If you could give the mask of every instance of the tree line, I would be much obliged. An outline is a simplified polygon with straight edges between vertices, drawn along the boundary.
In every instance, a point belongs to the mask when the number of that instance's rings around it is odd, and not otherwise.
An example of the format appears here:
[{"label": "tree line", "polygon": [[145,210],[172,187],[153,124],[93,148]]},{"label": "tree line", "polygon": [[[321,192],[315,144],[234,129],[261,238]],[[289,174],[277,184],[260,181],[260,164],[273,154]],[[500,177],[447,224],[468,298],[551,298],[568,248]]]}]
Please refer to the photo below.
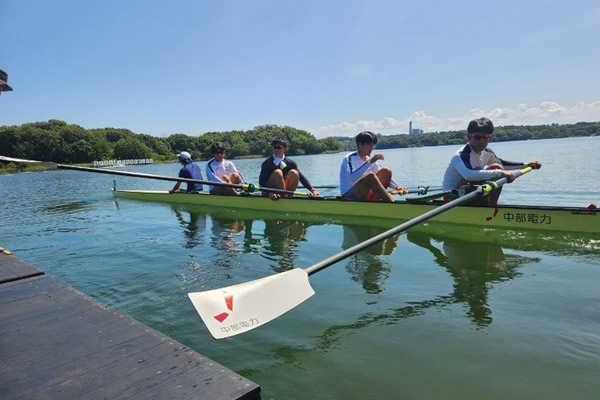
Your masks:
[{"label": "tree line", "polygon": [[[179,133],[164,137],[157,137],[146,134],[137,134],[127,129],[112,128],[86,129],[81,126],[54,119],[46,122],[27,123],[19,126],[0,126],[0,154],[5,156],[62,163],[90,163],[94,160],[151,158],[160,161],[174,160],[180,151],[189,151],[195,160],[206,160],[212,157],[209,146],[218,141],[225,143],[228,158],[253,157],[263,157],[271,154],[270,142],[273,137],[283,137],[288,143],[288,155],[318,154],[328,152],[351,151],[356,148],[353,137],[331,137],[317,140],[311,133],[288,126],[264,125],[245,131],[208,132],[198,136],[191,136]],[[580,122],[575,124],[496,127],[493,138],[495,142],[583,136],[595,136],[600,134],[600,122]],[[465,143],[466,130],[434,132],[411,136],[403,134],[397,135],[378,135],[378,149],[448,145],[459,145]]]},{"label": "tree line", "polygon": [[[508,125],[495,128],[493,136],[493,142],[546,139],[555,138],[573,137],[594,136],[600,135],[600,122],[579,122],[574,124],[559,124],[524,126]],[[383,149],[417,147],[451,145],[460,145],[466,143],[466,129],[457,131],[432,132],[409,136],[405,134],[395,135],[378,135],[377,149]],[[351,151],[355,149],[356,145],[353,137],[334,137],[341,144],[342,150]]]},{"label": "tree line", "polygon": [[96,160],[153,158],[155,160],[173,160],[180,151],[189,151],[195,160],[208,159],[212,157],[210,146],[217,141],[225,143],[228,158],[235,158],[253,156],[266,156],[271,154],[270,141],[276,136],[284,138],[288,143],[288,154],[293,155],[318,154],[325,152],[336,152],[341,150],[341,144],[333,138],[318,140],[308,132],[287,126],[264,125],[245,131],[209,132],[199,136],[191,136],[183,134],[174,134],[167,137],[157,137],[145,134],[137,134],[127,129],[110,128],[94,129],[86,129],[77,125],[58,120],[50,120],[46,122],[27,123],[19,126],[0,126],[0,154],[11,157],[63,163],[89,163]]}]

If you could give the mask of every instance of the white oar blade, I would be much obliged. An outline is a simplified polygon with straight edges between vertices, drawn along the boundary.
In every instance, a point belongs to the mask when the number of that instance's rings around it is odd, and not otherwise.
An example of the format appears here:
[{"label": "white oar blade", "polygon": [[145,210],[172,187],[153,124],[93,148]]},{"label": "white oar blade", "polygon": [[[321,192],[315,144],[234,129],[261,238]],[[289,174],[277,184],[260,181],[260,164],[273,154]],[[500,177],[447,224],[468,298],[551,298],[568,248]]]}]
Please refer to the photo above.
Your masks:
[{"label": "white oar blade", "polygon": [[34,164],[42,166],[48,166],[53,167],[55,168],[57,164],[53,162],[45,161],[41,161],[25,159],[16,158],[3,156],[0,155],[0,161],[17,163],[26,164]]},{"label": "white oar blade", "polygon": [[24,159],[9,157],[4,156],[0,156],[0,161],[12,162],[19,163],[31,163],[29,164],[37,163],[41,163],[40,161]]},{"label": "white oar blade", "polygon": [[308,281],[308,275],[304,270],[298,268],[270,276],[253,281],[209,291],[189,293],[188,296],[211,334],[216,340],[241,334],[265,324],[302,303],[315,293]]}]

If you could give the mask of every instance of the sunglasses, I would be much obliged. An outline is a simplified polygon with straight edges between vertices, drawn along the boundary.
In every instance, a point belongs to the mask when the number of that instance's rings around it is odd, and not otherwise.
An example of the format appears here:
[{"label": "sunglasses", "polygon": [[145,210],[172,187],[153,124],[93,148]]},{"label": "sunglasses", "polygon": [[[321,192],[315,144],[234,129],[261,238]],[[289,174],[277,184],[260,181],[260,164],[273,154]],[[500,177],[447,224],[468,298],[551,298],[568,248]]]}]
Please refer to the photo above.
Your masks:
[{"label": "sunglasses", "polygon": [[280,145],[274,145],[273,148],[276,149],[283,149],[284,147]]},{"label": "sunglasses", "polygon": [[474,139],[479,141],[484,140],[490,140],[491,136],[491,134],[477,135],[473,134],[470,136]]},{"label": "sunglasses", "polygon": [[214,153],[212,154],[224,154],[225,151],[224,150],[220,150],[218,151],[217,151]]}]

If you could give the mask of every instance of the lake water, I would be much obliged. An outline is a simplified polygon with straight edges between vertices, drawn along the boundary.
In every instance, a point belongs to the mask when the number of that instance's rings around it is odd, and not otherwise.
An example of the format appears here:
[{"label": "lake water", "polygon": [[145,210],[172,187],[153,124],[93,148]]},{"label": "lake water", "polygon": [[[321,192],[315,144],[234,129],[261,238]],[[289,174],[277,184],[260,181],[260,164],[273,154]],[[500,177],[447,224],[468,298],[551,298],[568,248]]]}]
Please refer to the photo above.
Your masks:
[{"label": "lake water", "polygon": [[[432,223],[377,245],[310,277],[316,295],[292,311],[251,333],[220,341],[212,340],[188,299],[186,293],[232,285],[296,267],[307,267],[381,231],[384,227],[368,227],[323,220],[308,222],[296,221],[296,217],[112,199],[113,176],[67,171],[0,175],[0,246],[98,300],[124,312],[262,385],[263,399],[463,399],[467,398],[506,399],[597,399],[600,387],[600,237],[519,231],[497,231]],[[600,187],[596,182],[600,164],[600,137],[491,144],[498,155],[510,160],[542,160],[544,168],[524,176],[504,188],[500,203],[582,206],[600,202]],[[439,186],[447,163],[458,146],[387,150],[382,164],[393,168],[397,182],[412,187],[419,185]],[[314,185],[336,184],[342,154],[293,157]],[[173,183],[117,176],[117,188],[168,189]],[[236,164],[248,181],[256,182],[261,160],[238,160]],[[176,176],[178,164],[131,167],[127,170]]]}]

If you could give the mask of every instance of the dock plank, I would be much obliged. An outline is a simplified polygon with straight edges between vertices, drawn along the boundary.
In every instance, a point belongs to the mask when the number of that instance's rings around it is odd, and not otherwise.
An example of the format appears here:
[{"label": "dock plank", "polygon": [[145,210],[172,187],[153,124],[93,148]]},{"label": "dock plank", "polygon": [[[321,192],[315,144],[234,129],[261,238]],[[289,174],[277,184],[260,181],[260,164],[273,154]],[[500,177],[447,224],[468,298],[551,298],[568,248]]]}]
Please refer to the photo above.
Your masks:
[{"label": "dock plank", "polygon": [[107,399],[260,399],[260,386],[235,373],[166,336],[125,315],[102,304],[70,287],[66,283],[43,274],[32,275],[37,269],[27,264],[19,268],[18,258],[0,255],[0,277],[12,277],[0,284],[0,399]]},{"label": "dock plank", "polygon": [[0,284],[20,279],[45,274],[40,270],[16,258],[3,254],[0,258]]}]

